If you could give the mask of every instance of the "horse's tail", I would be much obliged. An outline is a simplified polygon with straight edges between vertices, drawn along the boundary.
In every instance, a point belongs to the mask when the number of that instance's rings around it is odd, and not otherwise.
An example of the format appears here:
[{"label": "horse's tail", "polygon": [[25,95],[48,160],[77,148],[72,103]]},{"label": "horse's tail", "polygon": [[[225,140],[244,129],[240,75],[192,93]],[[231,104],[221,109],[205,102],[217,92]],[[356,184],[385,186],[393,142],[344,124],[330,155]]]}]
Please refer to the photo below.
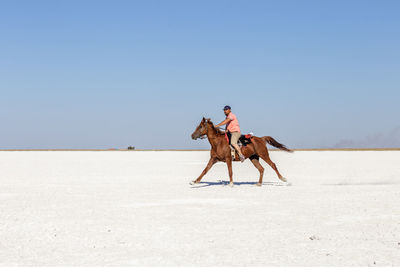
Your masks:
[{"label": "horse's tail", "polygon": [[269,144],[281,150],[288,152],[293,152],[293,151],[289,149],[284,145],[278,142],[273,138],[270,136],[265,136],[261,138],[263,139]]}]

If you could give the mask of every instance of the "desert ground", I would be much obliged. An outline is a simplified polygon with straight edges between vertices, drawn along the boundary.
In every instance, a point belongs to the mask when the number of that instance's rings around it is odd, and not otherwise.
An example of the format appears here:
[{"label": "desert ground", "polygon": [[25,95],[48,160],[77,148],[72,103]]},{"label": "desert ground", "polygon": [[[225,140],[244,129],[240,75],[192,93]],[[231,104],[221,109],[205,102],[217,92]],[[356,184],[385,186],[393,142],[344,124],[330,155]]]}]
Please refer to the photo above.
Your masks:
[{"label": "desert ground", "polygon": [[0,266],[257,266],[400,266],[400,151],[297,151],[291,154],[278,151],[271,152],[271,157],[291,185],[280,182],[271,168],[263,162],[265,169],[264,185],[260,188],[254,185],[258,180],[258,172],[248,160],[243,163],[233,163],[235,187],[227,186],[228,180],[227,166],[222,163],[217,163],[203,179],[202,183],[193,186],[188,183],[198,177],[208,160],[209,152],[202,151],[19,151],[1,151],[0,159]]}]

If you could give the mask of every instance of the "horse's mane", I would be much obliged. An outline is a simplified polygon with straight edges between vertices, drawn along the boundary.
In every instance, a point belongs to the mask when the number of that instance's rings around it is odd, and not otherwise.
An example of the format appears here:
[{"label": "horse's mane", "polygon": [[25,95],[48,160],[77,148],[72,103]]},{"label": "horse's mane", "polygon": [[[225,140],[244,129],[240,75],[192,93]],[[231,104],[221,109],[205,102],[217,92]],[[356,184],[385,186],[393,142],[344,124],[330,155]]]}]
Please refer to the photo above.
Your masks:
[{"label": "horse's mane", "polygon": [[212,126],[212,128],[216,134],[223,135],[225,135],[225,132],[217,128],[216,129],[212,121],[210,120],[207,122],[210,123]]}]

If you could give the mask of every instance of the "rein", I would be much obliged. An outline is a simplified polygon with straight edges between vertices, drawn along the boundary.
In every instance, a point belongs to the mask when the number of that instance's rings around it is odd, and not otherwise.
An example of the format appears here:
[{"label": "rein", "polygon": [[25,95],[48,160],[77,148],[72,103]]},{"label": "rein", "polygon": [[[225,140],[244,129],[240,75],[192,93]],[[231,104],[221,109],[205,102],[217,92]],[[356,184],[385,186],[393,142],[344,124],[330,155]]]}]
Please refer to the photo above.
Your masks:
[{"label": "rein", "polygon": [[[214,128],[219,130],[225,133],[226,135],[226,133],[225,129],[223,129],[220,127],[214,127]],[[208,128],[206,134],[200,136],[199,138],[202,139],[206,139],[207,137]],[[207,129],[207,126],[206,127]]]}]

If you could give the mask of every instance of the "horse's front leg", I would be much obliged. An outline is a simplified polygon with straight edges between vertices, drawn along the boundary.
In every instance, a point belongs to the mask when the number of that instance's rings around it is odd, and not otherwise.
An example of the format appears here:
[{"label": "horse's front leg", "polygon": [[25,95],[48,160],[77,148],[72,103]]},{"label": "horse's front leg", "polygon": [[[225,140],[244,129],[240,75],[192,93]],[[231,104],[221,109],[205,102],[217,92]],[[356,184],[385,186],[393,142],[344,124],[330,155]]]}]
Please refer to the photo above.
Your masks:
[{"label": "horse's front leg", "polygon": [[200,182],[203,177],[211,168],[217,161],[215,158],[210,158],[210,159],[206,167],[201,174],[195,181],[191,182],[191,184],[198,183]]},{"label": "horse's front leg", "polygon": [[233,182],[233,178],[232,163],[232,159],[230,155],[229,158],[226,159],[226,161],[228,168],[229,176],[230,180],[230,184],[228,184],[232,187],[234,185]]}]

